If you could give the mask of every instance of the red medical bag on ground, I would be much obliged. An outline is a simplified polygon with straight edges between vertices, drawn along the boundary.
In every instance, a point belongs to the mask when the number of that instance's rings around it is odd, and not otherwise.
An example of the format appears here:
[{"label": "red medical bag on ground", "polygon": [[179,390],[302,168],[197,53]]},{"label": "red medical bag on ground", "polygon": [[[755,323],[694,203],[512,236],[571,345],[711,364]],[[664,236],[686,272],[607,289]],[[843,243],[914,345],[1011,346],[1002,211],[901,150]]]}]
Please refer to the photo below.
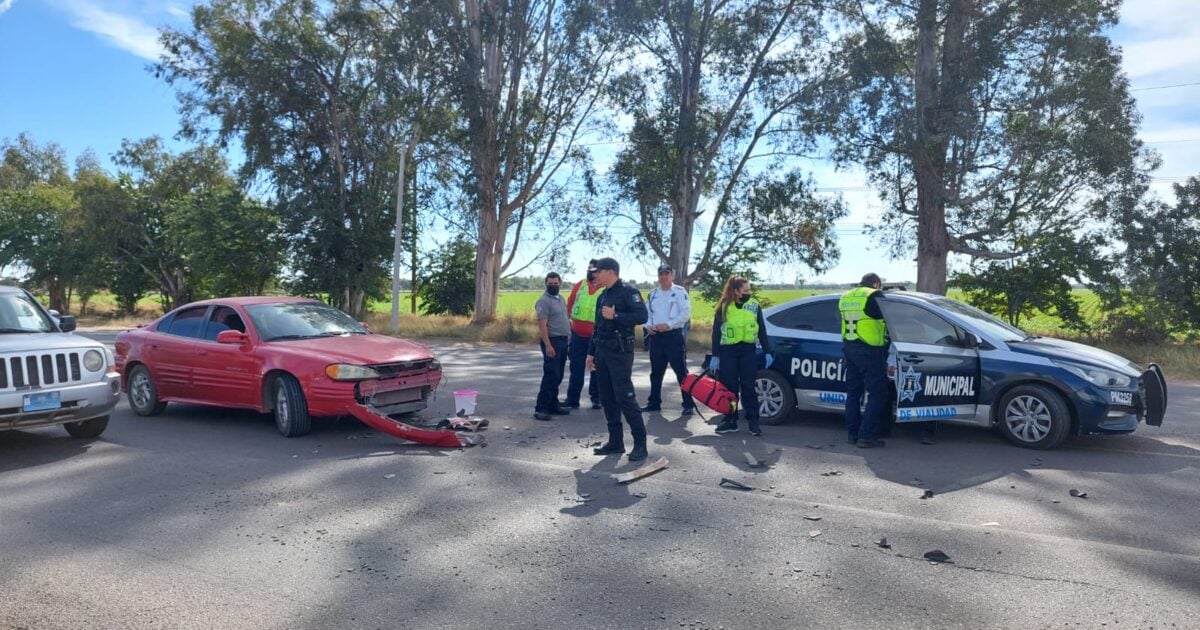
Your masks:
[{"label": "red medical bag on ground", "polygon": [[737,408],[737,396],[716,379],[706,374],[698,375],[689,373],[684,379],[681,385],[681,390],[690,395],[697,401],[716,412],[722,414],[732,414]]}]

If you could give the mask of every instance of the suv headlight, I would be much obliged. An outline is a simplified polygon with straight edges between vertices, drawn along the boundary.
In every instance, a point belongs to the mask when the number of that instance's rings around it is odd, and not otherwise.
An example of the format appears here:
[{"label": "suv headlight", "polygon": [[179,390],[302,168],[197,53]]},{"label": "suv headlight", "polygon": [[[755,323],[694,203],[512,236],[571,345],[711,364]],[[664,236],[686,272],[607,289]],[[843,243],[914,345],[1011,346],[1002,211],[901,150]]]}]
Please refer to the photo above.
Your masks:
[{"label": "suv headlight", "polygon": [[91,372],[100,371],[105,365],[105,359],[103,354],[99,351],[93,349],[86,352],[83,357],[83,365],[85,369]]},{"label": "suv headlight", "polygon": [[365,380],[379,378],[379,373],[374,369],[369,367],[349,364],[330,364],[325,369],[326,375],[333,380],[346,381]]},{"label": "suv headlight", "polygon": [[1111,388],[1124,388],[1129,386],[1132,380],[1129,376],[1114,371],[1091,366],[1060,361],[1053,361],[1054,364],[1097,386]]}]

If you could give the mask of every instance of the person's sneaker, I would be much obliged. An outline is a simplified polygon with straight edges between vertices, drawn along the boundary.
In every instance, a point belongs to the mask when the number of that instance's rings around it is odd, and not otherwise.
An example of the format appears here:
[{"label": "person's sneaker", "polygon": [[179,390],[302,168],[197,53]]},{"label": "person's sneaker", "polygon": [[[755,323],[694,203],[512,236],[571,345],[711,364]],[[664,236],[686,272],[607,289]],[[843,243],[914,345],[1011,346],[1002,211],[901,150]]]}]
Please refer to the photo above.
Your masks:
[{"label": "person's sneaker", "polygon": [[695,407],[686,407],[681,410],[680,415],[683,416],[688,416],[693,415],[696,411]]},{"label": "person's sneaker", "polygon": [[554,418],[549,414],[542,412],[535,412],[533,415],[534,419],[541,421],[550,421]]},{"label": "person's sneaker", "polygon": [[608,442],[603,445],[603,446],[593,449],[593,453],[596,455],[624,454],[625,450],[622,444],[615,444]]},{"label": "person's sneaker", "polygon": [[935,440],[934,436],[930,435],[922,435],[920,438],[920,443],[923,445],[931,445],[935,444]]},{"label": "person's sneaker", "polygon": [[628,461],[640,461],[646,459],[648,455],[645,444],[640,445],[635,445],[628,456]]},{"label": "person's sneaker", "polygon": [[753,427],[748,429],[749,434],[753,436],[762,436],[763,433],[760,427]]},{"label": "person's sneaker", "polygon": [[602,409],[602,404],[599,402],[593,401],[591,404],[591,409],[596,410]]},{"label": "person's sneaker", "polygon": [[642,411],[645,412],[650,412],[661,411],[661,405],[652,403],[649,403],[639,409]]},{"label": "person's sneaker", "polygon": [[726,434],[738,432],[738,428],[736,422],[726,420],[721,423],[716,429],[716,433],[721,434]]},{"label": "person's sneaker", "polygon": [[885,446],[885,442],[881,440],[877,439],[872,440],[858,439],[855,445],[859,448],[877,448]]},{"label": "person's sneaker", "polygon": [[561,407],[548,412],[552,415],[570,415],[570,410],[566,408]]},{"label": "person's sneaker", "polygon": [[575,402],[571,403],[566,403],[565,406],[566,407],[570,409],[577,409],[581,406],[579,402]]},{"label": "person's sneaker", "polygon": [[859,439],[855,436],[848,436],[847,441],[847,443],[851,445],[855,445]]}]

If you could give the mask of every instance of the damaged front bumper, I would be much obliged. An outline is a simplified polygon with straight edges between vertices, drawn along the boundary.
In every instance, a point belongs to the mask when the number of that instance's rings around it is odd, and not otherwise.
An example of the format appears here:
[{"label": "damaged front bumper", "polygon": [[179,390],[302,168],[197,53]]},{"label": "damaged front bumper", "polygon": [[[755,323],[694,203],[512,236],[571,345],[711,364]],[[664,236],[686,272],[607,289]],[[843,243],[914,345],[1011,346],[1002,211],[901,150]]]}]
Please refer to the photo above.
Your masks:
[{"label": "damaged front bumper", "polygon": [[355,404],[350,406],[350,413],[365,424],[381,432],[406,440],[431,446],[457,448],[477,445],[483,440],[480,436],[460,434],[448,429],[428,429],[415,427],[392,418],[392,416],[420,411],[428,407],[429,402],[442,379],[441,371],[413,375],[406,375],[396,379],[367,380],[356,383],[354,390]]}]

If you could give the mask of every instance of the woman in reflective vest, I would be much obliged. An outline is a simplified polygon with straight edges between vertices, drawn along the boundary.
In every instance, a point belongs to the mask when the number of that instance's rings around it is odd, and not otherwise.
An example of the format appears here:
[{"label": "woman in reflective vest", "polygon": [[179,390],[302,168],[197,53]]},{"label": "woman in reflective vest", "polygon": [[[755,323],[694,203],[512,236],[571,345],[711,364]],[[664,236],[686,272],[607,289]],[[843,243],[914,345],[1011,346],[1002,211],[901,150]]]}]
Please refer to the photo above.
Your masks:
[{"label": "woman in reflective vest", "polygon": [[714,315],[712,340],[713,356],[709,369],[716,371],[722,384],[739,396],[738,409],[726,416],[715,432],[721,434],[735,433],[738,429],[738,413],[744,412],[750,435],[762,435],[759,423],[759,404],[755,386],[758,364],[756,342],[766,354],[770,352],[761,305],[751,297],[751,283],[745,278],[731,275],[724,287]]}]

